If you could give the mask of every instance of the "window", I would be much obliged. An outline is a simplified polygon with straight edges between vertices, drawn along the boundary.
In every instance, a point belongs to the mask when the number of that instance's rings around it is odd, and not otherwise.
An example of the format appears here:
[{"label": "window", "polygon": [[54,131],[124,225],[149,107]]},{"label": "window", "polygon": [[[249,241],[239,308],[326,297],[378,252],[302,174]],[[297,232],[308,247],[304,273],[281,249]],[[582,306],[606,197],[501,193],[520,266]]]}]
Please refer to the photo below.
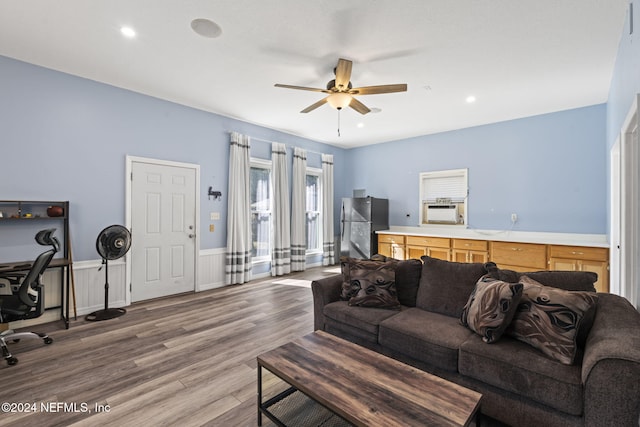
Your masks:
[{"label": "window", "polygon": [[314,252],[322,252],[322,245],[321,192],[321,170],[317,170],[312,168],[307,168],[306,181],[306,231],[307,253]]},{"label": "window", "polygon": [[272,212],[271,162],[264,162],[252,160],[250,169],[251,209],[252,249],[252,253],[253,261],[259,261],[270,260]]},{"label": "window", "polygon": [[467,169],[459,169],[455,170],[450,170],[430,172],[424,172],[420,174],[420,225],[435,224],[466,225],[467,221],[468,176]]}]

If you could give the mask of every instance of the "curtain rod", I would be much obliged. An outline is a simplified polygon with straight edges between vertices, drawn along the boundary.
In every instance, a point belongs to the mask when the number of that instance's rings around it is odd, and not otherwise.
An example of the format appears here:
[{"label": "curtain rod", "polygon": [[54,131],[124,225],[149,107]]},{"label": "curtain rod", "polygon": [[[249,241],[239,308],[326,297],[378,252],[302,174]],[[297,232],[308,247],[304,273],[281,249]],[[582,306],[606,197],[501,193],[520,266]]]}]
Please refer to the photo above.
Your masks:
[{"label": "curtain rod", "polygon": [[[271,143],[280,143],[282,142],[272,141],[248,135],[250,139],[262,142]],[[311,150],[305,148],[306,153],[312,153],[322,155],[327,154],[329,153],[324,153]],[[294,146],[284,143],[285,147],[288,148],[292,149],[296,146]],[[230,134],[234,132],[235,131],[227,131],[228,134]]]}]

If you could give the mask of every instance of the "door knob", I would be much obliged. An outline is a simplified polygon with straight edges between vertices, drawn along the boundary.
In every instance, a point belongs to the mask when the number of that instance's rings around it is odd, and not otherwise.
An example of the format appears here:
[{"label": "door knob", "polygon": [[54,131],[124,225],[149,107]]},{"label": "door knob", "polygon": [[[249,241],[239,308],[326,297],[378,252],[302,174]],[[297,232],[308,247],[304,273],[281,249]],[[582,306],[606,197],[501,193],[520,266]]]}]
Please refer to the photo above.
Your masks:
[{"label": "door knob", "polygon": [[194,238],[195,236],[195,234],[189,234],[188,237],[190,238]]}]

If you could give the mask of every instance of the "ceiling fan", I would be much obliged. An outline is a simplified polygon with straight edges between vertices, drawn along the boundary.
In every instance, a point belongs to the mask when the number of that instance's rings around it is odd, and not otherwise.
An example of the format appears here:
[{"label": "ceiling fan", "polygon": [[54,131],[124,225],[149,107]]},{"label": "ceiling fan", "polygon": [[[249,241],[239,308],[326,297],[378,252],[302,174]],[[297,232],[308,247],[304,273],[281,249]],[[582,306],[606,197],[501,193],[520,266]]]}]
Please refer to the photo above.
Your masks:
[{"label": "ceiling fan", "polygon": [[354,97],[356,95],[382,94],[386,93],[403,92],[407,90],[407,84],[397,84],[369,86],[353,88],[350,81],[352,68],[352,61],[340,58],[334,70],[335,75],[335,79],[328,82],[325,89],[314,88],[299,86],[279,84],[275,84],[276,87],[327,93],[328,96],[302,110],[301,113],[307,113],[312,111],[326,103],[339,110],[348,106],[360,113],[364,115],[371,111],[368,107]]}]

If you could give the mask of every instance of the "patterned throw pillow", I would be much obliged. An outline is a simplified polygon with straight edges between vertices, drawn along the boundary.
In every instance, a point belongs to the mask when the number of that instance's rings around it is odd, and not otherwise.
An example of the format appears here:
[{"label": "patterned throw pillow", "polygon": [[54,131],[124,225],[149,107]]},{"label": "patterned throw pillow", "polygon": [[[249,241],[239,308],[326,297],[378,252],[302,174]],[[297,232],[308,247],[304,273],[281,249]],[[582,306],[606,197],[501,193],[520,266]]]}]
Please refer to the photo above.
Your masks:
[{"label": "patterned throw pillow", "polygon": [[540,284],[527,276],[523,276],[519,279],[524,286],[523,294],[511,324],[507,329],[506,333],[538,349],[555,360],[568,365],[573,364],[577,351],[576,341],[580,327],[591,311],[595,309],[597,301],[597,294],[593,292],[577,291],[568,291]]},{"label": "patterned throw pillow", "polygon": [[479,279],[460,317],[461,323],[481,336],[484,342],[492,343],[498,340],[511,322],[521,297],[523,289],[523,285],[519,283],[509,283],[495,279],[488,274]]},{"label": "patterned throw pillow", "polygon": [[357,306],[400,309],[400,304],[397,295],[395,284],[395,272],[396,262],[385,262],[365,260],[358,260],[349,258],[342,260],[343,280],[341,299],[348,301],[349,305]]}]

